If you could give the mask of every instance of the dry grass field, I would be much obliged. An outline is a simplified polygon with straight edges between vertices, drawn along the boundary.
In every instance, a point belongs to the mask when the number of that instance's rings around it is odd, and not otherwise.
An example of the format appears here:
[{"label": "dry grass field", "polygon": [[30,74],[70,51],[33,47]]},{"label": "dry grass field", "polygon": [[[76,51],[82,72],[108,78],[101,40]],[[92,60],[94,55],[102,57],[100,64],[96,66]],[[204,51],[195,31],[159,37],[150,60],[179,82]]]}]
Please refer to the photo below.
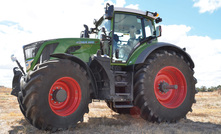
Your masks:
[{"label": "dry grass field", "polygon": [[[183,134],[181,133],[189,134],[187,133],[199,134],[203,133],[208,134],[212,133],[217,134],[221,134],[221,93],[217,92],[199,92],[196,96],[197,103],[193,105],[193,112],[187,114],[187,119],[183,119],[176,123],[169,124],[167,123],[152,123],[144,121],[142,118],[136,116],[126,115],[120,115],[110,110],[103,101],[99,102],[94,102],[90,104],[90,110],[89,114],[85,114],[83,123],[79,123],[76,128],[72,128],[66,131],[55,132],[57,134],[61,134],[78,133],[82,134],[101,133],[112,133],[110,134],[120,133],[145,134],[143,133],[158,134],[164,133],[167,134]],[[4,88],[0,88],[0,133],[3,134],[12,133],[10,134],[25,133],[41,133],[46,134],[51,132],[42,131],[35,128],[28,123],[24,118],[19,108],[16,97],[10,95],[10,89]]]}]

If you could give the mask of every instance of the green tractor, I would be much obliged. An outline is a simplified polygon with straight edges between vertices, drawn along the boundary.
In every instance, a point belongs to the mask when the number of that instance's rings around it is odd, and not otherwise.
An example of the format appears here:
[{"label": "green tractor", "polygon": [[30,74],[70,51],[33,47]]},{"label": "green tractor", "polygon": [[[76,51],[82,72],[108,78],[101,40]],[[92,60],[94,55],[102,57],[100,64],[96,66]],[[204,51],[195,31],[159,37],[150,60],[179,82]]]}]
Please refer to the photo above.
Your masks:
[{"label": "green tractor", "polygon": [[[158,42],[157,39],[161,34],[161,26],[155,27],[155,23],[163,21],[156,12],[142,11],[124,8],[117,8],[112,5],[107,4],[105,8],[105,14],[98,20],[94,20],[95,27],[89,30],[88,26],[84,24],[85,30],[81,32],[81,38],[71,38],[46,40],[33,43],[23,46],[24,54],[26,65],[26,72],[13,55],[12,60],[17,62],[18,66],[13,69],[14,73],[12,94],[16,96],[21,110],[27,121],[39,129],[51,131],[64,130],[74,126],[80,121],[82,123],[84,114],[89,112],[88,104],[95,100],[105,100],[109,108],[120,114],[129,114],[133,112],[139,113],[143,119],[153,122],[175,122],[184,117],[191,109],[192,105],[195,101],[195,88],[196,80],[193,75],[194,73],[194,63],[189,55],[182,49],[174,45],[167,43]],[[94,38],[90,38],[93,34]]]}]

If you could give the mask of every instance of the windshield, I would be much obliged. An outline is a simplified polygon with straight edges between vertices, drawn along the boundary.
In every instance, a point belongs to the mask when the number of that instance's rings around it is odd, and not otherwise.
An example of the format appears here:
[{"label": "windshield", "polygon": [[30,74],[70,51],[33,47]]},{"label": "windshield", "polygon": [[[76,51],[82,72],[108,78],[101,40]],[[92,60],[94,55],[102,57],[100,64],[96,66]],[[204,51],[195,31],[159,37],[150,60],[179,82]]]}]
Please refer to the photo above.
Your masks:
[{"label": "windshield", "polygon": [[113,23],[114,21],[113,27],[114,32],[112,34],[111,25],[111,20],[106,19],[102,20],[100,24],[97,28],[97,32],[98,30],[96,37],[97,39],[101,39],[101,34],[103,34],[102,30],[101,30],[103,26],[105,29],[106,35],[112,37],[112,52],[110,48],[110,45],[108,40],[104,40],[102,43],[102,53],[106,55],[110,56],[111,51],[112,53],[112,62],[117,62],[126,63],[127,60],[131,52],[135,50],[137,47],[139,43],[140,42],[146,39],[153,39],[148,37],[154,37],[154,30],[153,20],[144,17],[139,15],[120,13],[115,13]]}]

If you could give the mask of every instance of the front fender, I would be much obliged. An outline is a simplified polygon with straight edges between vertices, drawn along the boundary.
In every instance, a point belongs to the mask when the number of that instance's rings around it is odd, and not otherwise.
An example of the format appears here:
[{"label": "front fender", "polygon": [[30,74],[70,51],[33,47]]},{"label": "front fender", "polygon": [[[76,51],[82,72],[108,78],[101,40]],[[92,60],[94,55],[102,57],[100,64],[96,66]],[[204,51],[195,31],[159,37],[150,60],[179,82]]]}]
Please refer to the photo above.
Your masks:
[{"label": "front fender", "polygon": [[189,61],[190,65],[191,68],[195,68],[193,67],[195,66],[193,61],[189,54],[184,51],[184,50],[177,46],[172,44],[162,42],[158,42],[158,43],[152,45],[143,50],[136,60],[135,63],[135,64],[139,64],[144,63],[146,59],[147,59],[150,54],[157,50],[172,50],[182,55]]}]

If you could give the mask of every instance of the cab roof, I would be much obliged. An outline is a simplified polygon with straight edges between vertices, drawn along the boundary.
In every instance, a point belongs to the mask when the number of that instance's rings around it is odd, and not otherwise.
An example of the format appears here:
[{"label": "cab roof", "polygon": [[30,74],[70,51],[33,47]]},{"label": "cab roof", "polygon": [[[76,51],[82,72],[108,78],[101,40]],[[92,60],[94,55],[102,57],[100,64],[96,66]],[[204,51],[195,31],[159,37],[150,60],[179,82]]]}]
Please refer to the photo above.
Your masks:
[{"label": "cab roof", "polygon": [[154,17],[154,14],[158,14],[155,12],[155,13],[147,11],[146,12],[144,11],[139,10],[135,9],[127,8],[118,7],[114,7],[114,11],[117,12],[123,12],[134,13],[142,15],[147,16],[151,18],[156,19],[158,15],[157,16],[155,15]]},{"label": "cab roof", "polygon": [[[143,11],[135,9],[127,8],[119,7],[115,7],[112,5],[114,13],[115,12],[122,12],[133,13],[145,16],[147,16],[155,20],[156,18],[157,20],[158,14],[157,12]],[[99,20],[94,22],[94,23],[96,27],[104,20],[104,16],[102,16]],[[108,3],[106,4],[110,6]],[[107,6],[106,9],[107,11]]]}]

